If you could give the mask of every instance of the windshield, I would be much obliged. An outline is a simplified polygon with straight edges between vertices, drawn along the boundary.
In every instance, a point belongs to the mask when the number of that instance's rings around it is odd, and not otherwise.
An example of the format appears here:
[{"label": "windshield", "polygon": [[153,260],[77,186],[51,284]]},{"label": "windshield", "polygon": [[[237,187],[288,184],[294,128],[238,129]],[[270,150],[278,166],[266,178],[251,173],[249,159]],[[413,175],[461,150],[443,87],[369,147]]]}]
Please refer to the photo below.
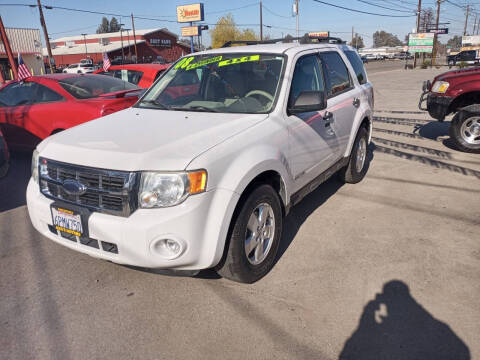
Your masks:
[{"label": "windshield", "polygon": [[80,76],[70,77],[57,81],[61,86],[74,97],[80,99],[85,99],[97,97],[101,95],[119,91],[134,89],[141,89],[136,86],[125,81],[107,76],[101,75],[84,75]]},{"label": "windshield", "polygon": [[231,53],[229,54],[213,54],[193,56],[183,58],[168,70],[157,83],[153,85],[142,99],[136,106],[172,110],[216,112],[229,113],[269,113],[275,103],[284,61],[284,57],[279,55],[244,53]]}]

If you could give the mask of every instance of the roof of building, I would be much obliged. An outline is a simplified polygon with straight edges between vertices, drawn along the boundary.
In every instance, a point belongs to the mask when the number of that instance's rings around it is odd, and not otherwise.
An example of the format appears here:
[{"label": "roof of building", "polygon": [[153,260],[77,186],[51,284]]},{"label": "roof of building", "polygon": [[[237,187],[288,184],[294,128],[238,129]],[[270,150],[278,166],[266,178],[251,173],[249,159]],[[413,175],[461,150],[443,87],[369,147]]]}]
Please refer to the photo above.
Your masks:
[{"label": "roof of building", "polygon": [[[38,54],[41,52],[42,42],[41,44],[40,32],[38,29],[20,28],[5,28],[9,40],[11,48],[13,53],[29,53]],[[0,53],[5,53],[5,50],[3,44],[0,40]]]},{"label": "roof of building", "polygon": [[[156,32],[161,31],[178,39],[178,35],[175,34],[169,31],[165,28],[156,28],[152,29],[135,30],[135,35],[143,36],[152,33]],[[118,37],[122,36],[120,32],[114,32],[112,33],[90,34],[85,35],[85,39],[96,39],[105,38]],[[52,43],[61,42],[80,40],[84,40],[84,37],[81,35],[77,35],[75,36],[63,37],[51,40]],[[133,35],[132,29],[128,31]],[[121,32],[125,35],[125,30]]]},{"label": "roof of building", "polygon": [[[61,46],[52,48],[52,56],[67,55],[77,54],[92,53],[101,53],[114,51],[122,48],[122,41],[115,41],[109,43],[105,45],[98,43],[87,43],[87,51],[85,51],[85,44],[75,44],[72,46]],[[47,56],[47,49],[43,47],[42,52],[44,56]],[[123,47],[125,48],[129,46],[126,41],[123,41]],[[145,42],[145,40],[137,40],[136,43],[140,44]],[[133,42],[131,42],[130,46],[133,46]]]}]

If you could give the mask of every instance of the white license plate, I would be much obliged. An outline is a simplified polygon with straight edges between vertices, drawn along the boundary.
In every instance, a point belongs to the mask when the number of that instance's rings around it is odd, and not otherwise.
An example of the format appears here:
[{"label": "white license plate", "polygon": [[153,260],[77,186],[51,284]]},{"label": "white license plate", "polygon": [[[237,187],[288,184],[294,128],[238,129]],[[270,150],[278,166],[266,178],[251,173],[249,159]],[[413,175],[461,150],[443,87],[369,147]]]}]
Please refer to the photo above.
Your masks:
[{"label": "white license plate", "polygon": [[83,233],[83,230],[81,216],[80,214],[75,214],[73,211],[61,208],[52,207],[52,217],[53,225],[56,230],[75,235],[76,236],[81,237]]}]

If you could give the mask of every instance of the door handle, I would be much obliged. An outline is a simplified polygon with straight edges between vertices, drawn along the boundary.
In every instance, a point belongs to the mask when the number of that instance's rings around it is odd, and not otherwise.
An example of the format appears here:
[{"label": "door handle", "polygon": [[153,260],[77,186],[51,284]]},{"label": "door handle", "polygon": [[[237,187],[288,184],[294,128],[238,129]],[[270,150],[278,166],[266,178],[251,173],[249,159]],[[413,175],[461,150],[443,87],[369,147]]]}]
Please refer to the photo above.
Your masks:
[{"label": "door handle", "polygon": [[323,120],[328,121],[329,121],[333,120],[333,113],[328,111],[327,110],[323,116]]},{"label": "door handle", "polygon": [[360,99],[358,98],[354,98],[353,102],[353,106],[358,107],[360,106]]}]

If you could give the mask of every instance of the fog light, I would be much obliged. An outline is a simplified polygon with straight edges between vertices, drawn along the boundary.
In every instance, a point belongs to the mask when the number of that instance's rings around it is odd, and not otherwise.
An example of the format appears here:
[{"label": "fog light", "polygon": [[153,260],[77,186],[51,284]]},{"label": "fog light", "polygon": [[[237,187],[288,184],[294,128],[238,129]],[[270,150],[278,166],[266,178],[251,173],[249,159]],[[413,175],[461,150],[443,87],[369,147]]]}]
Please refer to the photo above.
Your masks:
[{"label": "fog light", "polygon": [[153,245],[152,249],[157,253],[163,257],[168,259],[172,259],[176,258],[181,254],[183,250],[183,246],[179,241],[172,239],[163,239],[156,241]]}]

